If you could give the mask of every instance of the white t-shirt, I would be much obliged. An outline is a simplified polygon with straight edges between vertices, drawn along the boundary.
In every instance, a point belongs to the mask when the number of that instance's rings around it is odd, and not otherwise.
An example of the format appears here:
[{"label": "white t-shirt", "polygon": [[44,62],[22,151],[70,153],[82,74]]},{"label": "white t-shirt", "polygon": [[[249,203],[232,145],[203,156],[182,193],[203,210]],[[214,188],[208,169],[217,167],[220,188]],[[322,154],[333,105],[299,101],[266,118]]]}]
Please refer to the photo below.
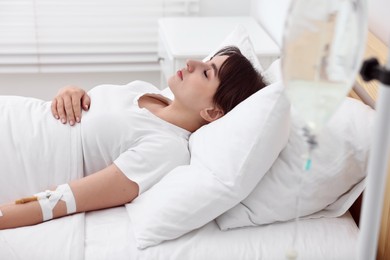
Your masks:
[{"label": "white t-shirt", "polygon": [[64,125],[53,117],[50,110],[51,102],[46,102],[38,99],[12,96],[0,96],[0,203],[8,202],[16,198],[30,195],[43,190],[93,173],[114,163],[125,173],[127,177],[139,184],[141,193],[150,187],[176,166],[189,163],[188,137],[190,133],[157,117],[145,109],[140,109],[137,102],[139,96],[145,93],[159,93],[158,89],[145,82],[136,81],[124,86],[104,85],[96,87],[89,92],[91,99],[90,111],[83,113],[82,122],[74,126]]},{"label": "white t-shirt", "polygon": [[91,103],[89,111],[82,116],[81,131],[82,148],[84,156],[84,170],[86,175],[93,173],[113,163],[130,179],[138,184],[141,193],[149,188],[176,166],[189,163],[188,139],[190,132],[184,129],[163,120],[156,116],[146,109],[138,107],[138,98],[145,93],[161,93],[158,89],[148,83],[140,81],[135,81],[123,86],[103,85],[96,87],[89,92]]}]

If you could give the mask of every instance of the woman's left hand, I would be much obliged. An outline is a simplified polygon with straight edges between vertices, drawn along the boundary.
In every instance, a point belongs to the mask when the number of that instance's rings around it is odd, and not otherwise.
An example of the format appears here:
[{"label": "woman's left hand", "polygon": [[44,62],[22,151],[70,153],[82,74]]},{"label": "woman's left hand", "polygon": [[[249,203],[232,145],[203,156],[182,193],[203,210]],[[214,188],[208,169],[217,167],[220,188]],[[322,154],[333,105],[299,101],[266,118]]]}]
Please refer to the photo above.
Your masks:
[{"label": "woman's left hand", "polygon": [[81,120],[82,109],[88,111],[91,102],[89,97],[85,90],[78,87],[72,86],[68,86],[59,90],[56,97],[52,101],[51,108],[53,116],[57,119],[60,119],[63,124],[69,123],[72,127],[77,121],[78,124]]}]

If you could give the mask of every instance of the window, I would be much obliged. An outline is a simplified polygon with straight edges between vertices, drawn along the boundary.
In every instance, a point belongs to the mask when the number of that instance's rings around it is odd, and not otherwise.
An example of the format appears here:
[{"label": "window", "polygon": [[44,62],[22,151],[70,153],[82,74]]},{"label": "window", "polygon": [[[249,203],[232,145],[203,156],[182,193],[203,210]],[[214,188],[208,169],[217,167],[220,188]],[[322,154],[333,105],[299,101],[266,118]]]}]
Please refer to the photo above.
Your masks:
[{"label": "window", "polygon": [[196,15],[199,11],[199,0],[56,0],[1,0],[0,5],[0,73],[27,72],[85,72],[108,71],[150,71],[159,69],[157,58],[157,19],[164,16],[179,16]]}]

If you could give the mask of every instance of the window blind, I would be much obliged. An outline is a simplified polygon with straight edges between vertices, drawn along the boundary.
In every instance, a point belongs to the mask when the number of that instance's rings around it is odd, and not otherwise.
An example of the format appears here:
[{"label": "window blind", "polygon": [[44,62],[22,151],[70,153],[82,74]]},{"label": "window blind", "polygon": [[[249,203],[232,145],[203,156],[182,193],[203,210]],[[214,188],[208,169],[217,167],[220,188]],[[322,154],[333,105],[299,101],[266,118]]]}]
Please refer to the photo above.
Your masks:
[{"label": "window blind", "polygon": [[88,72],[111,71],[151,71],[159,69],[157,54],[157,48],[158,32],[157,21],[160,17],[173,16],[189,16],[199,14],[199,0],[56,0],[0,0],[0,73],[27,72]]}]

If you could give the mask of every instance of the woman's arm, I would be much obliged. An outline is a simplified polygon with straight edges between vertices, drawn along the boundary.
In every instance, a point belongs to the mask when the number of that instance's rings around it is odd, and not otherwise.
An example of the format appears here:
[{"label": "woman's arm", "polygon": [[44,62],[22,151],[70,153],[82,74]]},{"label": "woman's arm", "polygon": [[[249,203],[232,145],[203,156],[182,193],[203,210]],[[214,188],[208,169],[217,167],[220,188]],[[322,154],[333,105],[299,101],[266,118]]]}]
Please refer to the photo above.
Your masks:
[{"label": "woman's arm", "polygon": [[[130,202],[137,197],[139,190],[138,185],[126,177],[118,168],[113,164],[96,173],[75,181],[70,182],[69,184],[74,196],[76,204],[76,212],[83,212],[119,206]],[[0,229],[12,228],[37,224],[43,222],[43,216],[41,208],[37,201],[20,204],[11,203],[6,205],[0,206],[0,210],[3,216],[0,216]],[[67,215],[67,211],[65,202],[60,200],[53,209],[53,218],[58,218]]]},{"label": "woman's arm", "polygon": [[63,124],[70,123],[68,124],[73,125],[77,122],[78,124],[81,120],[82,113],[82,109],[88,111],[91,102],[89,97],[85,90],[75,86],[68,86],[59,90],[56,97],[52,101],[51,108],[53,116],[57,119],[60,119]]}]

